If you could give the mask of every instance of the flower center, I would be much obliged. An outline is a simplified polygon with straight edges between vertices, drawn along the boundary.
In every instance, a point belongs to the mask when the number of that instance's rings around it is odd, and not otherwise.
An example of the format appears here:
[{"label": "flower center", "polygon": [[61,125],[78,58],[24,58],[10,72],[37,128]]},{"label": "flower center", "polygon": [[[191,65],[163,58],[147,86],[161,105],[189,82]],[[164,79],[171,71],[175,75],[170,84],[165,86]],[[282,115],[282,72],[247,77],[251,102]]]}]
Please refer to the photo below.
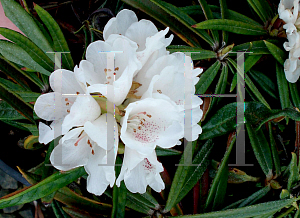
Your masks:
[{"label": "flower center", "polygon": [[159,134],[163,127],[155,121],[151,115],[145,112],[141,112],[133,115],[128,119],[127,124],[128,131],[130,131],[136,140],[143,143],[150,143],[155,141],[159,138]]}]

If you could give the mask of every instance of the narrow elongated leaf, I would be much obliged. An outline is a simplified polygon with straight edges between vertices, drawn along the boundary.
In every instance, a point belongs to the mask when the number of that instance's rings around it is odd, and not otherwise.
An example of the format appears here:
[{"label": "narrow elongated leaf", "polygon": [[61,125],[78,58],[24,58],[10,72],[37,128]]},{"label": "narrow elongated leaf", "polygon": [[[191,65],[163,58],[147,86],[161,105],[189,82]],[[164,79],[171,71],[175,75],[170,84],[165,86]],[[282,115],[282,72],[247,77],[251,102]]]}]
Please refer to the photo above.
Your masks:
[{"label": "narrow elongated leaf", "polygon": [[293,105],[299,109],[300,107],[300,100],[299,93],[297,88],[297,84],[295,83],[288,83],[291,96],[293,103]]},{"label": "narrow elongated leaf", "polygon": [[10,61],[23,66],[31,69],[46,75],[49,76],[51,73],[45,69],[33,60],[27,52],[17,45],[13,43],[9,42],[5,40],[0,40],[0,51],[2,55]]},{"label": "narrow elongated leaf", "polygon": [[267,33],[266,29],[265,31],[262,26],[254,26],[250,24],[232,20],[224,19],[214,19],[210,20],[207,20],[192,26],[195,28],[202,29],[222,30],[238,34],[249,35],[263,35],[267,34]]},{"label": "narrow elongated leaf", "polygon": [[174,149],[168,149],[162,148],[158,146],[155,147],[157,148],[155,148],[157,156],[169,156],[180,155],[183,153],[180,151],[178,151]]},{"label": "narrow elongated leaf", "polygon": [[262,56],[263,55],[254,55],[256,56],[251,56],[247,57],[244,64],[245,64],[244,74],[245,73],[246,73],[259,61]]},{"label": "narrow elongated leaf", "polygon": [[185,149],[184,153],[177,169],[171,186],[166,205],[164,209],[165,212],[170,211],[172,207],[173,207],[186,196],[187,193],[194,187],[197,182],[201,177],[209,164],[208,157],[213,145],[212,141],[208,140],[202,147],[200,151],[196,154],[191,164],[186,164],[185,158],[192,158],[188,155],[193,155],[193,148],[196,144],[196,142],[188,143],[188,145]]},{"label": "narrow elongated leaf", "polygon": [[276,73],[278,88],[279,95],[281,106],[282,109],[286,108],[290,106],[289,94],[288,83],[285,77],[284,71],[282,65],[281,67],[279,63],[276,63]]},{"label": "narrow elongated leaf", "polygon": [[[244,22],[245,23],[247,23],[258,26],[261,26],[261,24],[250,18],[233,10],[227,9],[227,19]],[[201,6],[199,5],[193,5],[191,6],[181,7],[180,10],[181,10],[185,13],[191,15],[204,15],[203,11],[201,10]],[[220,9],[221,8],[215,5],[209,5],[209,7],[213,13],[214,19],[220,19],[222,18],[222,14],[221,17],[219,13]]]},{"label": "narrow elongated leaf", "polygon": [[129,195],[127,195],[126,202],[126,207],[130,208],[141,213],[148,214],[146,215],[153,214],[153,210],[151,209],[146,205],[145,204],[138,201],[136,201],[136,199]]},{"label": "narrow elongated leaf", "polygon": [[280,48],[274,44],[265,40],[264,41],[264,42],[266,46],[269,50],[270,52],[278,62],[279,62],[282,66],[287,58],[286,53]]},{"label": "narrow elongated leaf", "polygon": [[[219,0],[220,5],[221,17],[222,19],[226,19],[228,16],[228,12],[227,5],[225,0]],[[222,31],[222,44],[227,44],[228,39],[228,35],[226,31]]]},{"label": "narrow elongated leaf", "polygon": [[[198,0],[199,3],[205,16],[206,20],[209,20],[214,19],[213,15],[209,7],[208,6],[207,2],[204,0]],[[215,44],[215,46],[213,47],[218,48],[219,46],[219,36],[218,31],[211,29],[210,31],[214,40]]]},{"label": "narrow elongated leaf", "polygon": [[13,92],[8,89],[2,84],[0,84],[0,97],[3,101],[4,100],[22,115],[27,119],[33,123],[35,123],[34,119],[33,118],[33,106],[25,102],[17,95]]},{"label": "narrow elongated leaf", "polygon": [[269,5],[266,1],[267,0],[247,0],[250,5],[260,18],[264,23],[268,21],[268,19],[272,16],[270,12],[272,11]]},{"label": "narrow elongated leaf", "polygon": [[[54,47],[55,51],[60,52],[70,52],[68,45],[62,32],[58,24],[57,23],[48,12],[39,6],[35,4],[34,8],[36,11],[38,15],[45,25],[49,31],[54,43]],[[63,53],[62,56],[62,61],[63,65],[66,69],[73,70],[74,66],[73,60],[70,53]]]},{"label": "narrow elongated leaf", "polygon": [[154,3],[169,14],[176,18],[177,20],[189,29],[202,38],[213,47],[214,44],[211,38],[205,31],[201,30],[196,30],[190,26],[196,24],[196,21],[189,16],[173,5],[163,1],[159,0],[149,0]]},{"label": "narrow elongated leaf", "polygon": [[174,17],[155,4],[153,3],[149,0],[142,1],[138,0],[121,0],[124,2],[144,12],[160,22],[166,26],[167,26],[179,37],[188,44],[193,47],[200,47],[200,44],[195,33],[184,25]]},{"label": "narrow elongated leaf", "polygon": [[211,207],[213,211],[214,210],[223,203],[226,191],[227,186],[228,174],[228,159],[234,144],[235,144],[236,139],[236,135],[234,134],[232,138],[228,148],[221,163],[219,167],[216,175],[214,179],[210,188],[208,196],[206,201],[205,208],[206,210]]},{"label": "narrow elongated leaf", "polygon": [[[34,43],[45,52],[49,52],[53,51],[48,41],[32,17],[24,10],[20,4],[13,0],[1,0],[1,3],[4,10],[6,16]],[[22,54],[17,53],[20,55]]]},{"label": "narrow elongated leaf", "polygon": [[[123,180],[119,188],[115,185],[114,184],[113,191],[113,205],[111,218],[117,217],[121,217],[119,218],[125,217],[125,212],[126,198],[126,194],[127,190]],[[115,167],[116,173],[116,177],[118,177],[120,173],[122,161],[121,158],[117,157],[116,162],[117,166]]]},{"label": "narrow elongated leaf", "polygon": [[[218,82],[216,86],[214,94],[225,94],[225,90],[227,82],[228,72],[228,66],[226,65],[224,65],[222,69],[222,71]],[[220,98],[213,98],[211,104],[210,103],[210,108],[212,108],[215,103],[220,101],[222,99]]]},{"label": "narrow elongated leaf", "polygon": [[180,52],[194,52],[191,54],[191,58],[194,60],[199,60],[213,58],[217,58],[217,56],[216,52],[210,50],[206,50],[199,48],[186,46],[176,45],[171,45],[167,47],[167,50],[171,52],[169,53]]},{"label": "narrow elongated leaf", "polygon": [[245,78],[246,85],[248,86],[248,87],[260,102],[264,104],[266,107],[270,108],[269,104],[268,103],[259,91],[248,75],[246,73]]},{"label": "narrow elongated leaf", "polygon": [[276,173],[275,175],[276,177],[280,175],[281,171],[280,162],[278,151],[277,149],[275,140],[273,135],[272,124],[271,122],[268,123],[269,131],[270,144],[271,146],[272,156],[275,168],[275,173]]},{"label": "narrow elongated leaf", "polygon": [[257,201],[259,200],[267,194],[271,189],[270,185],[267,185],[267,186],[254,193],[243,201],[238,207],[239,208],[252,205],[253,204]]},{"label": "narrow elongated leaf", "polygon": [[44,85],[40,79],[39,79],[35,73],[29,73],[24,71],[20,69],[14,64],[5,58],[1,55],[0,56],[0,70],[13,79],[20,85],[28,90],[30,90],[28,87],[26,80],[27,78],[40,88],[43,89]]},{"label": "narrow elongated leaf", "polygon": [[236,209],[232,209],[221,211],[207,213],[194,215],[177,216],[176,218],[218,218],[225,217],[236,218],[240,218],[241,216],[244,218],[257,216],[261,216],[267,214],[274,213],[285,207],[290,205],[297,200],[296,198],[292,198],[292,199],[273,201],[268,202]]},{"label": "narrow elongated leaf", "polygon": [[219,61],[216,61],[215,63],[208,68],[205,72],[201,74],[199,82],[196,85],[196,94],[204,94],[216,76],[220,68],[221,64]]},{"label": "narrow elongated leaf", "polygon": [[57,201],[54,200],[51,204],[51,206],[56,218],[69,218],[69,217],[63,210]]},{"label": "narrow elongated leaf", "polygon": [[276,99],[278,99],[276,93],[275,95],[276,90],[274,82],[267,76],[265,74],[258,71],[251,70],[249,73],[249,74],[258,85],[271,96],[275,98]]},{"label": "narrow elongated leaf", "polygon": [[21,204],[27,203],[38,199],[50,194],[51,193],[65,186],[80,177],[86,174],[83,168],[84,167],[81,167],[76,169],[68,171],[69,172],[60,173],[58,172],[54,174],[42,181],[21,191],[18,191],[9,195],[10,196],[5,196],[0,199],[0,206],[1,210],[3,208]]},{"label": "narrow elongated leaf", "polygon": [[131,199],[133,201],[139,202],[141,204],[153,209],[156,209],[160,207],[159,203],[157,201],[152,195],[147,192],[143,194],[136,193],[132,193],[128,191],[127,192],[127,198]]},{"label": "narrow elongated leaf", "polygon": [[1,100],[0,103],[0,120],[16,120],[25,119],[27,118],[22,115],[15,109],[5,101]]},{"label": "narrow elongated leaf", "polygon": [[11,91],[15,91],[13,92],[19,91],[21,92],[27,90],[17,84],[11,81],[6,79],[0,78],[0,83],[7,89]]},{"label": "narrow elongated leaf", "polygon": [[54,70],[54,64],[51,59],[47,56],[45,52],[43,51],[30,40],[26,37],[18,32],[5,28],[0,28],[0,33],[1,35],[15,43],[28,53],[33,60],[46,70],[50,72]]},{"label": "narrow elongated leaf", "polygon": [[267,177],[272,170],[273,166],[272,157],[269,145],[261,129],[257,131],[255,131],[251,125],[246,123],[247,131],[249,135],[250,142],[257,160],[260,165],[261,168]]},{"label": "narrow elongated leaf", "polygon": [[[90,211],[98,212],[100,211],[107,210],[111,211],[112,205],[100,202],[87,198],[76,193],[69,188],[67,187],[63,187],[57,191],[54,197],[54,199],[58,201],[71,207],[85,209],[83,210]],[[29,183],[33,185],[38,183],[41,179],[42,177],[32,173],[26,172],[22,171],[24,170],[19,169],[19,170],[22,175]],[[49,166],[46,166],[43,162],[41,168],[45,169],[46,167],[49,168]],[[52,149],[48,149],[49,152]]]},{"label": "narrow elongated leaf", "polygon": [[299,181],[299,174],[297,164],[297,157],[295,153],[293,151],[292,153],[292,157],[291,161],[289,165],[289,176],[288,180],[287,189],[290,193],[291,191],[291,189],[294,184]]},{"label": "narrow elongated leaf", "polygon": [[[233,51],[238,52],[236,51],[245,52],[253,52],[248,54],[251,55],[257,55],[266,54],[270,54],[270,52],[263,40],[258,40],[260,41],[254,41],[245,43],[235,46],[234,45]],[[234,55],[236,54],[231,54]]]}]

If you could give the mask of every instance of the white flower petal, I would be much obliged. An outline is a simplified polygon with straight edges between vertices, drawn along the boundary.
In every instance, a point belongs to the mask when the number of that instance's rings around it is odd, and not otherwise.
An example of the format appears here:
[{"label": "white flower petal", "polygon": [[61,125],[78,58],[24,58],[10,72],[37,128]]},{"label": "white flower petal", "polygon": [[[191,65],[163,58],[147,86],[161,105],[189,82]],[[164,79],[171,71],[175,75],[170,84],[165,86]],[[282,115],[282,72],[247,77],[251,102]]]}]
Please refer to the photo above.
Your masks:
[{"label": "white flower petal", "polygon": [[130,10],[126,9],[124,9],[120,11],[115,18],[111,18],[105,26],[104,28],[103,35],[105,41],[111,34],[120,34],[125,35],[126,30],[134,23],[138,21],[138,20],[134,12]]},{"label": "white flower petal", "polygon": [[105,166],[106,162],[106,150],[105,150],[98,146],[94,146],[93,149],[94,149],[94,153],[89,155],[89,158],[87,164],[85,165],[85,169],[88,174],[87,183],[87,190],[91,193],[95,194],[96,195],[101,195],[106,189],[109,184],[112,186],[113,185],[115,180],[115,176],[114,165],[109,166]]},{"label": "white flower petal", "polygon": [[83,96],[78,96],[76,100],[72,106],[70,110],[70,112],[65,118],[63,122],[62,127],[63,133],[64,133],[73,127],[79,126],[83,126],[85,122],[90,121],[92,121],[96,119],[101,115],[101,111],[100,107],[93,97],[89,95],[81,95]]},{"label": "white flower petal", "polygon": [[123,179],[128,190],[134,193],[138,192],[139,193],[145,193],[147,185],[148,185],[156,191],[159,192],[164,188],[164,184],[158,172],[162,172],[163,170],[162,164],[158,162],[155,151],[153,151],[148,155],[143,155],[136,151],[126,147],[124,156],[123,165],[121,169],[121,172],[116,182],[117,186],[120,186],[120,183]]},{"label": "white flower petal", "polygon": [[[60,141],[60,142],[54,149],[51,154],[50,159],[52,165],[56,168],[60,170],[66,171],[77,167],[85,165],[88,161],[89,154],[91,153],[91,149],[87,144],[87,140],[88,140],[87,136],[80,136],[82,132],[82,128],[76,128],[67,133]],[[72,137],[68,137],[68,133],[72,135]],[[67,139],[63,140],[65,136],[69,139]]]},{"label": "white flower petal", "polygon": [[40,95],[36,101],[34,106],[34,110],[38,117],[48,121],[57,120],[61,119],[62,118],[67,114],[67,110],[68,108],[65,104],[63,99],[64,99],[61,93],[53,92],[52,93],[48,93]]},{"label": "white flower petal", "polygon": [[[53,121],[50,126],[48,126],[41,122],[39,124],[39,142],[45,144],[47,144],[62,134],[61,129],[62,120],[55,120],[57,121]],[[54,129],[56,128],[60,128],[60,130],[58,129]]]},{"label": "white flower petal", "polygon": [[[183,129],[179,123],[180,119],[179,111],[177,106],[166,100],[162,99],[155,99],[147,98],[142,100],[132,103],[127,106],[125,116],[121,120],[121,138],[126,146],[139,152],[144,154],[148,154],[152,152],[156,145],[166,147],[170,147],[175,146],[178,140],[183,137]],[[171,134],[170,135],[170,131],[176,131]]]},{"label": "white flower petal", "polygon": [[112,134],[108,134],[110,135],[114,135],[115,143],[116,148],[118,145],[118,125],[115,120],[113,114],[107,113],[106,114],[102,114],[99,118],[92,122],[89,121],[85,123],[84,128],[85,131],[92,140],[97,143],[97,145],[106,150],[111,150],[113,147],[113,145],[107,145],[107,139],[108,135],[107,131],[107,124],[108,120],[109,122],[113,120],[114,124],[114,131]]},{"label": "white flower petal", "polygon": [[56,70],[52,73],[51,74],[49,78],[51,88],[56,92],[58,92],[64,94],[84,94],[84,92],[83,90],[77,81],[73,72],[68,70],[61,69],[57,69],[59,70]]},{"label": "white flower petal", "polygon": [[141,51],[145,49],[146,47],[146,39],[156,34],[158,31],[156,27],[151,21],[147,20],[141,20],[138,22],[136,22],[131,25],[126,31],[125,36],[137,43],[138,47],[138,51]]},{"label": "white flower petal", "polygon": [[106,76],[107,66],[107,54],[104,52],[109,52],[113,51],[113,50],[112,46],[105,42],[100,40],[92,43],[87,47],[86,54],[86,58],[94,67],[94,73],[99,76],[97,80],[104,81],[106,81]]}]

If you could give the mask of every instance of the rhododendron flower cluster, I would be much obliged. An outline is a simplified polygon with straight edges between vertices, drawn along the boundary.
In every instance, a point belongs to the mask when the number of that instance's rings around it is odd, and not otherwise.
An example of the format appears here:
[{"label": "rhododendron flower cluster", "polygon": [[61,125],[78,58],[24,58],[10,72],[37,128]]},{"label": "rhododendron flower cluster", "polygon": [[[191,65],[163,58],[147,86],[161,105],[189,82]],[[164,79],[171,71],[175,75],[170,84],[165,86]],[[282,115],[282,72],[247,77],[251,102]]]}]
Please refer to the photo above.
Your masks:
[{"label": "rhododendron flower cluster", "polygon": [[[194,69],[190,58],[181,53],[169,54],[166,48],[171,42],[174,36],[166,37],[169,29],[158,31],[154,24],[147,20],[138,20],[134,12],[125,9],[120,12],[106,24],[103,33],[104,41],[96,41],[90,44],[86,51],[86,60],[82,60],[79,65],[74,68],[74,72],[61,69],[54,71],[50,77],[50,85],[53,92],[41,95],[37,100],[34,108],[37,115],[44,120],[53,122],[49,126],[41,122],[39,126],[39,141],[46,144],[61,135],[59,142],[51,154],[50,160],[53,166],[59,170],[66,171],[76,167],[83,166],[88,174],[87,183],[87,191],[100,196],[108,186],[119,185],[123,180],[128,190],[133,192],[145,193],[147,185],[159,193],[165,187],[160,174],[163,170],[163,166],[157,159],[155,147],[170,148],[181,144],[180,140],[184,137],[190,141],[196,140],[202,130],[198,123],[202,117],[202,111],[200,107],[202,100],[195,95],[195,85],[199,80],[198,76],[203,70],[199,68]],[[191,80],[194,87],[190,87],[192,101],[188,104],[185,103],[185,89],[184,82],[186,78],[185,73],[185,64],[191,66]],[[124,157],[120,175],[116,178],[114,166],[120,141],[125,145]],[[184,121],[187,110],[192,112],[191,126],[189,130],[184,129]],[[108,67],[107,52],[114,52],[114,70]],[[110,130],[108,126],[109,122],[114,127],[113,134],[113,143],[109,143],[108,136]],[[108,110],[108,104],[114,105],[114,110]],[[190,136],[185,136],[185,131],[191,131]],[[61,131],[55,131],[58,125]],[[107,164],[110,160],[114,164]],[[113,95],[108,91],[112,91]]]},{"label": "rhododendron flower cluster", "polygon": [[289,82],[294,83],[299,79],[300,73],[300,43],[299,32],[300,26],[299,11],[300,9],[299,4],[299,0],[281,0],[278,8],[279,18],[283,20],[285,23],[283,27],[286,31],[288,42],[284,42],[284,47],[286,51],[289,51],[289,58],[285,60],[284,66],[284,70],[286,78]]}]

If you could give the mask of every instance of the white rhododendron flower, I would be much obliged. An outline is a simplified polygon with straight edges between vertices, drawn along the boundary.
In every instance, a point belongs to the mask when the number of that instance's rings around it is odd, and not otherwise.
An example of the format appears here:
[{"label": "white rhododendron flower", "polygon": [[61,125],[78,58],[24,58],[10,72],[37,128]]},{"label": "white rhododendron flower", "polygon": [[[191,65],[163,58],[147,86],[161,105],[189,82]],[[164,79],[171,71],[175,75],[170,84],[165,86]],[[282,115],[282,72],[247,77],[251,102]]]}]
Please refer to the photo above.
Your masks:
[{"label": "white rhododendron flower", "polygon": [[157,145],[163,148],[170,148],[180,143],[179,141],[183,136],[184,131],[180,121],[181,119],[178,106],[164,99],[159,99],[148,98],[131,103],[127,106],[125,116],[121,120],[121,139],[126,146],[139,152],[139,153],[146,154],[152,153],[156,146]]},{"label": "white rhododendron flower", "polygon": [[[87,190],[97,195],[101,195],[106,189],[109,184],[112,187],[115,181],[115,176],[114,165],[106,166],[108,156],[116,158],[116,152],[114,152],[118,147],[118,138],[115,139],[114,145],[107,145],[107,124],[106,122],[107,116],[114,116],[111,114],[102,114],[99,118],[92,122],[89,121],[85,123],[84,127],[79,127],[71,130],[61,138],[59,145],[55,147],[50,157],[50,161],[54,167],[60,170],[66,171],[80,166],[84,166],[85,170],[89,174],[87,182]],[[117,136],[118,134],[118,128],[115,129]],[[116,121],[113,125],[117,126]]]},{"label": "white rhododendron flower", "polygon": [[297,21],[299,9],[299,0],[281,0],[279,6],[278,5],[278,10],[279,18],[283,20],[286,24],[283,26],[288,34],[292,34],[292,32],[297,31],[296,27],[295,26],[296,21]]},{"label": "white rhododendron flower", "polygon": [[[152,79],[147,91],[143,95],[142,99],[149,97],[156,98],[156,97],[160,98],[162,93],[168,97],[180,107],[181,115],[182,119],[181,120],[182,125],[184,125],[184,119],[185,109],[192,109],[192,124],[190,129],[192,132],[192,137],[186,137],[188,141],[193,141],[197,139],[202,130],[198,123],[201,120],[203,113],[200,106],[203,102],[199,97],[195,95],[195,88],[196,87],[192,86],[190,92],[192,102],[190,106],[184,105],[185,97],[188,93],[185,93],[185,71],[184,67],[185,61],[185,55],[182,53],[175,53],[171,55],[166,55],[159,58],[149,70],[146,74],[146,78],[152,78]],[[199,80],[198,75],[202,73],[203,69],[198,68],[193,70],[192,71],[192,82],[194,86]]]},{"label": "white rhododendron flower", "polygon": [[[36,102],[34,110],[38,116],[47,121],[53,121],[50,126],[40,122],[39,129],[39,141],[46,144],[58,136],[63,135],[58,144],[51,153],[50,160],[53,166],[60,170],[65,171],[82,166],[88,174],[87,183],[87,191],[100,196],[108,186],[113,186],[115,182],[115,163],[120,139],[125,146],[125,150],[122,168],[116,183],[120,187],[120,182],[124,180],[127,189],[132,192],[145,193],[148,185],[155,191],[160,192],[165,186],[160,174],[163,170],[163,166],[157,159],[155,148],[159,146],[166,149],[182,144],[180,140],[184,137],[188,140],[192,141],[197,139],[202,130],[198,123],[202,117],[202,111],[200,107],[202,100],[195,95],[195,85],[199,80],[198,76],[203,72],[201,68],[194,69],[191,59],[182,53],[175,53],[170,55],[166,48],[171,43],[173,36],[166,38],[168,28],[159,32],[151,21],[145,20],[138,20],[134,12],[124,9],[114,18],[110,19],[103,31],[104,41],[95,41],[88,46],[86,52],[86,60],[82,60],[74,69],[74,73],[66,70],[55,70],[50,77],[50,86],[54,92],[41,95]],[[191,125],[187,126],[184,122],[189,111],[191,114]],[[292,52],[295,47],[292,41],[286,47],[291,47]],[[187,77],[186,67],[191,71],[191,75]],[[185,103],[187,94],[192,102]],[[185,135],[185,131],[189,131],[190,135]],[[188,87],[184,81],[190,82]],[[60,131],[54,131],[58,127]]]},{"label": "white rhododendron flower", "polygon": [[[89,96],[81,96],[81,94],[85,94],[84,90],[80,86],[75,77],[73,72],[66,70],[60,69],[53,72],[50,76],[50,86],[54,92],[41,95],[37,100],[34,107],[35,114],[46,121],[55,121],[50,126],[50,127],[42,123],[39,124],[39,142],[47,144],[55,138],[59,136],[57,133],[61,132],[64,134],[73,127],[83,125],[86,121],[93,120],[100,116],[101,111],[99,106],[93,98]],[[61,124],[62,127],[61,131],[54,131],[55,124]]]},{"label": "white rhododendron flower", "polygon": [[300,19],[298,16],[300,8],[299,5],[299,0],[281,0],[278,9],[279,16],[286,24],[282,27],[286,30],[288,42],[285,42],[283,45],[286,51],[289,51],[289,58],[285,60],[284,66],[284,70],[286,78],[289,82],[294,83],[299,79],[300,71],[299,67],[300,67],[299,61],[300,53],[300,41],[298,29],[300,28]]},{"label": "white rhododendron flower", "polygon": [[[91,93],[98,92],[107,97],[109,101],[119,105],[124,101],[129,91],[132,84],[133,75],[142,67],[136,56],[136,51],[137,47],[135,43],[131,42],[128,39],[119,37],[114,41],[110,44],[106,42],[102,41],[97,41],[90,44],[87,49],[86,54],[86,60],[81,61],[79,68],[75,68],[75,73],[80,80],[80,83],[84,86],[88,85],[87,90]],[[107,55],[100,51],[121,51],[124,53],[115,53],[115,69],[107,69]],[[107,81],[107,79],[113,79],[106,76],[107,72],[114,70],[115,72],[115,76],[113,84]],[[107,86],[112,86],[114,90],[114,94],[113,98],[109,97],[107,91]]]},{"label": "white rhododendron flower", "polygon": [[120,186],[120,183],[123,179],[127,188],[130,192],[137,193],[135,192],[141,193],[145,193],[147,185],[157,192],[159,192],[165,188],[165,186],[159,173],[163,171],[163,167],[161,163],[157,159],[156,154],[154,150],[148,155],[144,155],[139,153],[135,150],[129,149],[131,148],[126,147],[124,155],[123,165],[119,176],[116,182],[117,186]]}]

